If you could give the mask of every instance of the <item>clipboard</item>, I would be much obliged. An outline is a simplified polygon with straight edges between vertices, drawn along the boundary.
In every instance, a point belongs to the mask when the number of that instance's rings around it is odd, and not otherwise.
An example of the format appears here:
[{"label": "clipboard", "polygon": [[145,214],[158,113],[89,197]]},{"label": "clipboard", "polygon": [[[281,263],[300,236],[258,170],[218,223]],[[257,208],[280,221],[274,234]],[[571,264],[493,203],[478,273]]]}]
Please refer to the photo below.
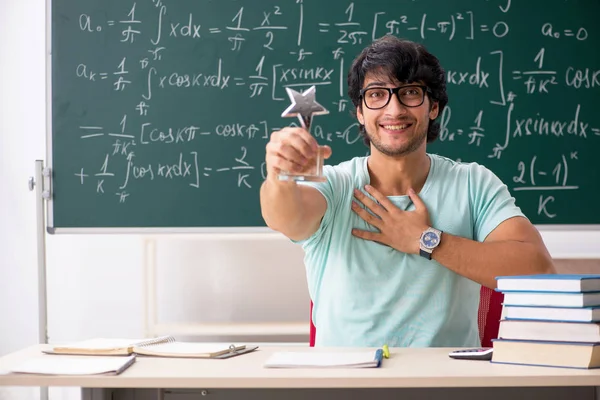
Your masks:
[{"label": "clipboard", "polygon": [[[167,356],[163,355],[159,356],[155,355],[141,354],[134,352],[130,353],[138,357],[155,357],[178,358],[186,358],[209,359],[226,359],[245,354],[252,352],[258,349],[259,345],[251,346],[245,346],[236,350],[236,346],[232,344],[229,347],[229,351],[219,355],[215,355],[211,357],[192,357],[184,355],[179,356],[177,355],[171,354]],[[68,355],[63,353],[56,352],[51,348],[44,349],[40,352],[47,354],[62,355]],[[90,356],[90,354],[67,354],[69,355]],[[122,355],[111,355],[111,357],[125,357],[128,355]],[[100,356],[103,354],[91,354],[91,356]]]}]

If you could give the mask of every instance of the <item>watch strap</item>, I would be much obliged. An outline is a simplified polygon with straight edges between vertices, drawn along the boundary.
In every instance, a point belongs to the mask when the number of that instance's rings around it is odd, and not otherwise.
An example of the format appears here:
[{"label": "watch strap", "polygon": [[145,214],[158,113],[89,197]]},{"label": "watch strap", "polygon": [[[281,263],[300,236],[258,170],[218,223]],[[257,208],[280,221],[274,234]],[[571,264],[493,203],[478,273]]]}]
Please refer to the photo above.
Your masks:
[{"label": "watch strap", "polygon": [[431,260],[431,256],[432,256],[431,252],[428,252],[422,249],[420,249],[420,256],[424,257],[429,260]]}]

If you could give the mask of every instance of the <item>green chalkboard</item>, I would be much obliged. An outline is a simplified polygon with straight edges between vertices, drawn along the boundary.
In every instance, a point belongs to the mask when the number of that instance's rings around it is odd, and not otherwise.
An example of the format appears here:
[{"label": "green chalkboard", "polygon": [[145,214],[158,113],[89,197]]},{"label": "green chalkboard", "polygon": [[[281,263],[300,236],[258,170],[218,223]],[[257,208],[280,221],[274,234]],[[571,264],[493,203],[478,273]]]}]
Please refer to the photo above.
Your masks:
[{"label": "green chalkboard", "polygon": [[48,227],[52,230],[65,228],[248,229],[265,227],[259,207],[259,188],[264,178],[264,150],[270,132],[298,121],[280,117],[289,104],[285,86],[301,90],[316,85],[318,102],[331,112],[314,118],[312,132],[320,142],[334,148],[329,164],[366,154],[346,94],[346,70],[357,53],[374,38],[391,34],[424,43],[441,61],[447,73],[449,104],[441,118],[442,135],[427,151],[466,161],[476,161],[492,169],[507,185],[528,217],[538,225],[587,225],[600,223],[596,202],[600,194],[597,159],[600,148],[600,24],[600,3],[596,0],[472,0],[450,1],[426,0],[52,0],[51,5],[51,102],[48,163],[53,175]]}]

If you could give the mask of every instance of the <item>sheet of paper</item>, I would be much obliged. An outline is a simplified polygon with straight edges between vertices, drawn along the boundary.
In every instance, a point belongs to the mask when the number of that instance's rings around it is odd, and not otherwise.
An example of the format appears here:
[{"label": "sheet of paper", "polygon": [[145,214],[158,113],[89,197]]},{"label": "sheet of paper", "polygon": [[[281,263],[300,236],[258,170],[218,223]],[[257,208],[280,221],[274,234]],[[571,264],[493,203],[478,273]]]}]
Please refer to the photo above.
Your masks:
[{"label": "sheet of paper", "polygon": [[287,367],[292,368],[309,367],[316,368],[339,367],[370,367],[377,366],[377,361],[375,358],[376,351],[349,352],[275,352],[266,362],[264,367]]},{"label": "sheet of paper", "polygon": [[134,356],[122,357],[98,356],[70,356],[44,355],[27,360],[22,363],[11,368],[10,371],[14,373],[44,374],[47,375],[93,375],[98,374],[113,373],[120,370],[134,359]]}]

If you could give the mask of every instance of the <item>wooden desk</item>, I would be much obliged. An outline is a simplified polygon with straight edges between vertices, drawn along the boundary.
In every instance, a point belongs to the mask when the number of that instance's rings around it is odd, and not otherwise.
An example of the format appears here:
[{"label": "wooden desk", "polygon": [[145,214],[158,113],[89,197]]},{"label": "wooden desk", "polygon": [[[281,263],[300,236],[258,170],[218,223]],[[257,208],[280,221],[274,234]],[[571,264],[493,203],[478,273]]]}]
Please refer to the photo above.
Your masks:
[{"label": "wooden desk", "polygon": [[[125,399],[145,400],[150,399],[181,400],[207,398],[222,399],[267,399],[283,397],[287,400],[308,397],[312,400],[328,398],[352,399],[375,395],[379,398],[410,399],[539,399],[561,399],[600,400],[600,370],[581,370],[558,368],[519,366],[495,364],[484,361],[451,360],[447,355],[451,349],[441,348],[408,349],[404,348],[391,349],[391,359],[385,359],[380,369],[263,369],[263,363],[273,352],[285,350],[328,351],[345,351],[341,349],[315,349],[300,347],[278,347],[264,346],[255,352],[225,360],[179,359],[138,357],[134,365],[119,376],[48,376],[13,374],[0,375],[0,386],[68,386],[83,387],[84,400]],[[38,345],[10,354],[0,358],[0,371],[6,371],[17,363],[40,354],[43,345]]]}]

